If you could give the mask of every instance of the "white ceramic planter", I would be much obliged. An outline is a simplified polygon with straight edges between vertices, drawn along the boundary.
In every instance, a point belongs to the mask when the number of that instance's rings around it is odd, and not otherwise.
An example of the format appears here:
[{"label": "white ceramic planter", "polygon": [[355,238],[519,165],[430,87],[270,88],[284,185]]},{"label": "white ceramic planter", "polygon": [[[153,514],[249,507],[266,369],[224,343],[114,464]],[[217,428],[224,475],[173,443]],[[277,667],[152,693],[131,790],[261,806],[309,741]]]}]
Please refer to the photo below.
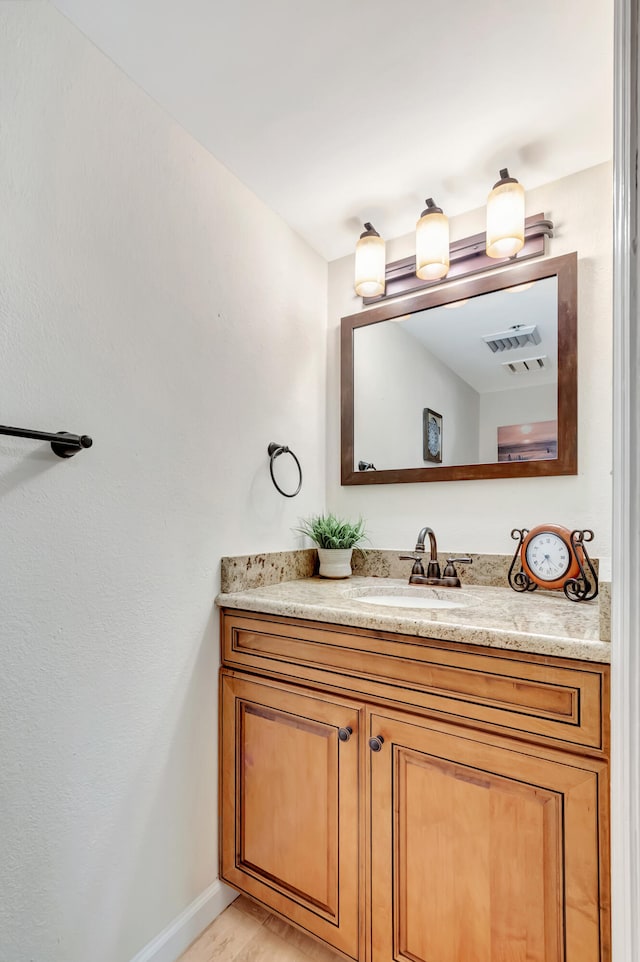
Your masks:
[{"label": "white ceramic planter", "polygon": [[350,577],[352,572],[351,567],[352,548],[346,549],[335,549],[317,548],[320,563],[319,574],[322,577],[338,579]]}]

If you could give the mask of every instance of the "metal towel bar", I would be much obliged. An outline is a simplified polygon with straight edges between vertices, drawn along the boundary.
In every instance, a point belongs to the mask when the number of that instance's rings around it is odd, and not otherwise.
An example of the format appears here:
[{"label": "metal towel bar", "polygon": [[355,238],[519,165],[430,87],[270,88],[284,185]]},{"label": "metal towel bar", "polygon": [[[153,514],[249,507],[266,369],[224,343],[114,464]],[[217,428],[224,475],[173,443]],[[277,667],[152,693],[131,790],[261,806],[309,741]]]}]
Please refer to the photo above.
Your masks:
[{"label": "metal towel bar", "polygon": [[0,425],[0,434],[9,436],[22,437],[35,440],[49,441],[53,452],[59,457],[67,459],[73,456],[81,450],[91,447],[93,443],[92,438],[86,435],[78,435],[65,432],[49,433]]}]

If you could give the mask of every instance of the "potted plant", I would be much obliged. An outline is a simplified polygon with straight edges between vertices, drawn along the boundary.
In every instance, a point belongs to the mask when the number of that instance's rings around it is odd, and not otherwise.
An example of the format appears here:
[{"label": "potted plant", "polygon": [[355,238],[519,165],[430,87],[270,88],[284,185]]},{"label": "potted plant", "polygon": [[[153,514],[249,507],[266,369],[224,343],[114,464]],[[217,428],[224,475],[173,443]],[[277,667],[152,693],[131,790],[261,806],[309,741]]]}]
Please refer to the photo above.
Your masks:
[{"label": "potted plant", "polygon": [[303,520],[297,530],[310,538],[317,546],[320,565],[319,572],[320,576],[330,578],[345,578],[351,576],[351,560],[353,548],[358,547],[367,539],[364,521],[360,518],[356,523],[340,519],[330,513],[311,517]]}]

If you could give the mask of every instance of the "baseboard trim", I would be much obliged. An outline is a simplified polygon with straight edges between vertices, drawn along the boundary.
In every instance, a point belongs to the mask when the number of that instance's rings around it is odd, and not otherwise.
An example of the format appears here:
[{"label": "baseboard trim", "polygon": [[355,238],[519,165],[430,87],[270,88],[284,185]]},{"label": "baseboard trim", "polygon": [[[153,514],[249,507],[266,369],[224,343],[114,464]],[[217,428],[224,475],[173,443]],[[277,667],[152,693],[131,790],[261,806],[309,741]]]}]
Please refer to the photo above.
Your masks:
[{"label": "baseboard trim", "polygon": [[199,896],[161,932],[135,955],[131,962],[174,962],[215,918],[237,897],[238,893],[223,883],[218,879]]}]

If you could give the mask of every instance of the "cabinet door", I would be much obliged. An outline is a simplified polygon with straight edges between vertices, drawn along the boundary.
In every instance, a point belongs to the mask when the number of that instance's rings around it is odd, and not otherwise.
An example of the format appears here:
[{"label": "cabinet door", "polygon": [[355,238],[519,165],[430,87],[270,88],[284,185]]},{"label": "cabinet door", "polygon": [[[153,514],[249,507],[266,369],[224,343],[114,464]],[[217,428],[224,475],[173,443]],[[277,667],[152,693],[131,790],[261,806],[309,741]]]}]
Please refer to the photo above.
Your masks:
[{"label": "cabinet door", "polygon": [[607,933],[601,933],[599,878],[599,777],[606,783],[605,765],[559,754],[538,757],[514,743],[436,723],[403,721],[385,714],[371,714],[369,734],[385,739],[370,752],[371,792],[372,881],[371,924],[374,962],[599,962]]},{"label": "cabinet door", "polygon": [[360,914],[359,909],[359,731],[362,726],[363,707],[275,683],[263,684],[222,673],[221,788],[221,877],[355,959],[359,957]]}]

